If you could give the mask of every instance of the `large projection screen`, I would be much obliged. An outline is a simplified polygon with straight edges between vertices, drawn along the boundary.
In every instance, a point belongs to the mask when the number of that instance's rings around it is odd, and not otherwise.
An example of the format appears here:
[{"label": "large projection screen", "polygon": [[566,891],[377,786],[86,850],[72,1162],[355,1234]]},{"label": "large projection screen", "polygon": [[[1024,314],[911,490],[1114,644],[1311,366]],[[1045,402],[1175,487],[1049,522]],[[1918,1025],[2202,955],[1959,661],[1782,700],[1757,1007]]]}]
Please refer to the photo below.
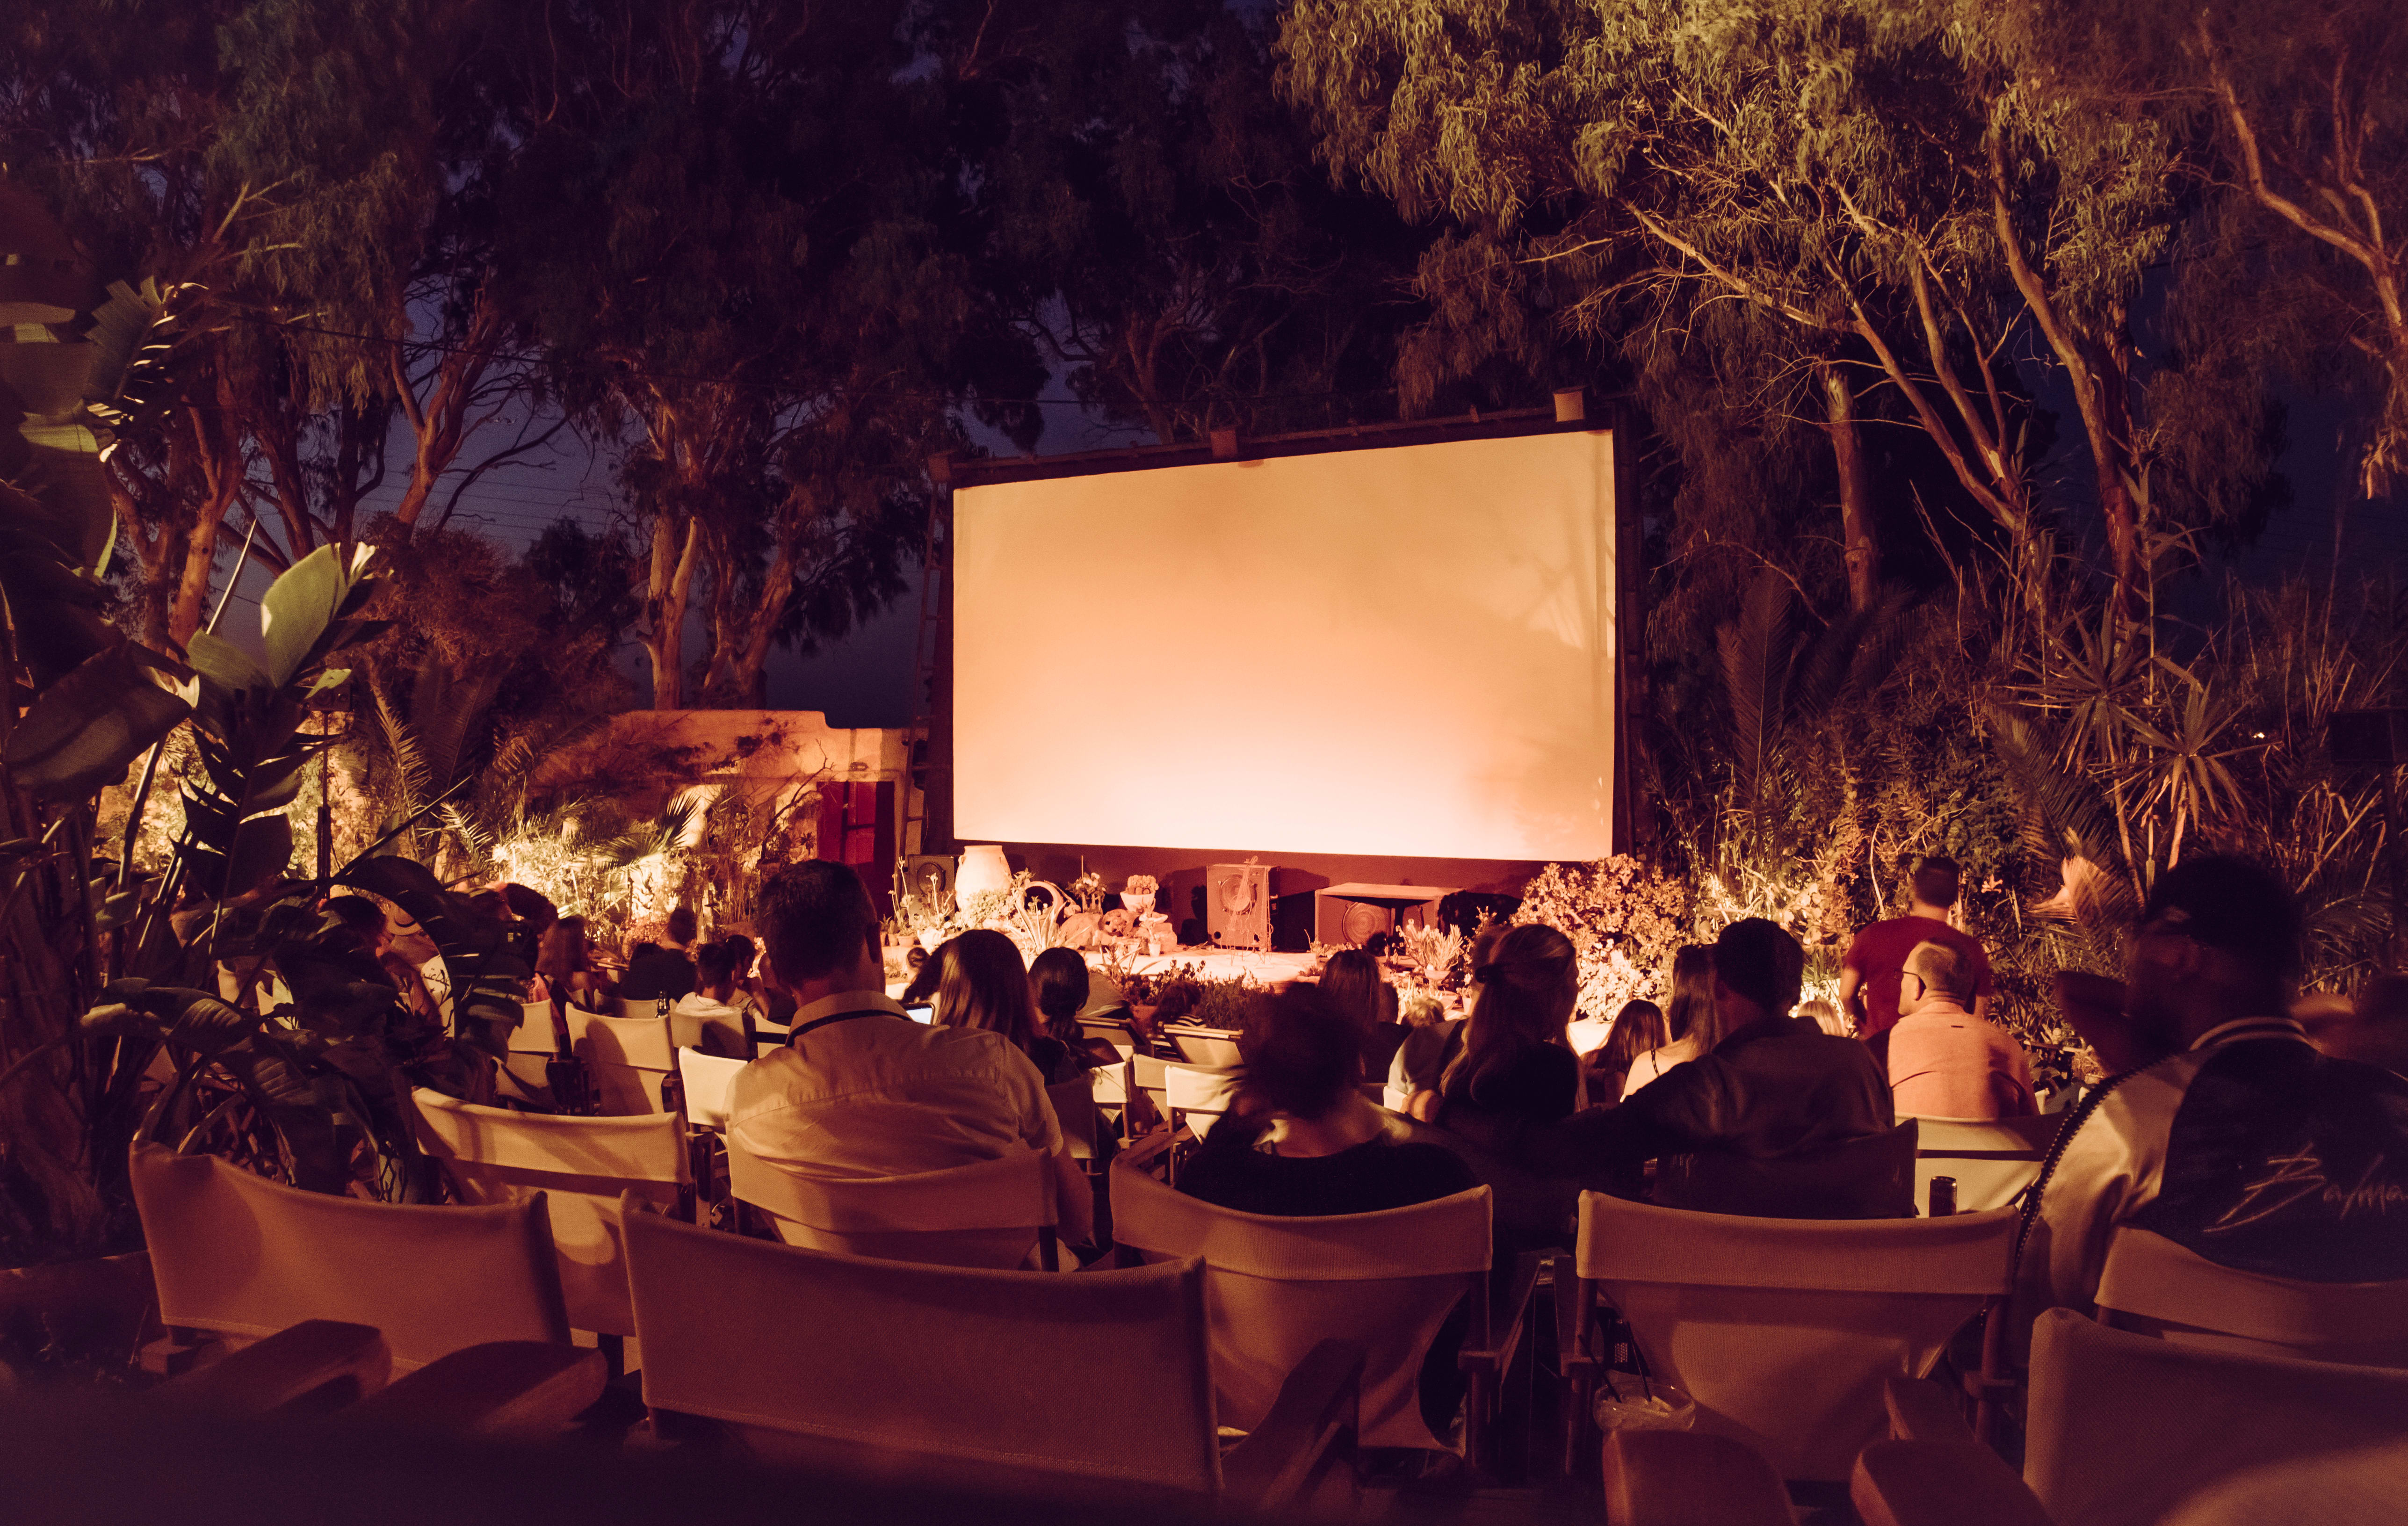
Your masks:
[{"label": "large projection screen", "polygon": [[954,686],[955,829],[964,840],[1498,859],[1587,859],[1610,854],[1615,619],[1612,433],[1578,430],[971,486],[955,495]]}]

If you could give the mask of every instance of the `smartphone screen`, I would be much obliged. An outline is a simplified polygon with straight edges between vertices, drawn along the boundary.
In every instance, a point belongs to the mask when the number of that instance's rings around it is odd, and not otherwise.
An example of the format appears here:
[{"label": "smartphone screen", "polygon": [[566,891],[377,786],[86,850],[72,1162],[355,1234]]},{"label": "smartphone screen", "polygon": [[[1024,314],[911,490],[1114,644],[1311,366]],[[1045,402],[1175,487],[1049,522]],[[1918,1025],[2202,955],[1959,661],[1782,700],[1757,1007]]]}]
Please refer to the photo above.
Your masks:
[{"label": "smartphone screen", "polygon": [[933,1004],[915,1004],[905,1007],[906,1013],[914,1021],[923,1024],[930,1024],[933,1019]]}]

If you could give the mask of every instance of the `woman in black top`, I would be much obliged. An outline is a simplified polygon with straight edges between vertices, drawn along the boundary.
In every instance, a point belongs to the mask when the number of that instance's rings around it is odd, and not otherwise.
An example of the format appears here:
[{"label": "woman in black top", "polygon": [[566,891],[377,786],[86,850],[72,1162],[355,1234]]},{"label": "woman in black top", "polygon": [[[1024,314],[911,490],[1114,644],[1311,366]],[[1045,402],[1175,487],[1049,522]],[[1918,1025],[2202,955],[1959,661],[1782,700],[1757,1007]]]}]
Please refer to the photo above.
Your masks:
[{"label": "woman in black top", "polygon": [[1298,986],[1268,1001],[1240,1043],[1248,1068],[1228,1113],[1178,1173],[1178,1188],[1185,1193],[1239,1211],[1284,1216],[1321,1216],[1370,1212],[1432,1201],[1479,1185],[1462,1160],[1443,1145],[1415,1140],[1412,1125],[1365,1101],[1356,1087],[1360,1044],[1354,1028],[1310,986]]},{"label": "woman in black top", "polygon": [[1500,1252],[1568,1244],[1576,1188],[1530,1174],[1512,1163],[1526,1132],[1570,1116],[1579,1106],[1583,1070],[1565,1035],[1577,1001],[1577,957],[1570,941],[1551,927],[1526,925],[1511,929],[1474,973],[1481,988],[1469,1017],[1450,1040],[1433,1109],[1423,1115],[1455,1138],[1455,1146],[1496,1194],[1496,1221]]},{"label": "woman in black top", "polygon": [[1049,1086],[1080,1079],[1085,1071],[1063,1044],[1040,1031],[1019,947],[1001,932],[982,929],[967,932],[941,946],[931,962],[939,966],[933,1020],[938,1025],[981,1028],[1002,1033],[1029,1058]]}]

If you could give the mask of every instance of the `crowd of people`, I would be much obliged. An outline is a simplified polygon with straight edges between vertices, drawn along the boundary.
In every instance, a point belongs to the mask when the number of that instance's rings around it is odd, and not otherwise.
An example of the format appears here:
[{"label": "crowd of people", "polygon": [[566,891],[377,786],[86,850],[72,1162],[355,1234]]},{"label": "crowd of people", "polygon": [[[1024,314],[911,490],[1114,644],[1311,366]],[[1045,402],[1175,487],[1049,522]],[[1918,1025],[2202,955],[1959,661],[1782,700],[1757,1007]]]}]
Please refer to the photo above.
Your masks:
[{"label": "crowd of people", "polygon": [[[1313,1216],[1383,1211],[1489,1187],[1500,1252],[1570,1244],[1579,1191],[1588,1188],[1698,1211],[1834,1219],[1913,1215],[1912,1120],[1993,1121],[2060,1114],[2016,1251],[2019,1329],[2051,1306],[2090,1311],[2114,1231],[2143,1227],[2220,1265],[2311,1282],[2408,1279],[2408,977],[2378,977],[2355,1000],[2297,993],[2304,931],[2294,898],[2257,863],[2197,855],[2161,874],[2127,942],[2125,980],[2061,974],[2056,995],[2064,1019],[2096,1055],[2104,1078],[2041,1094],[2024,1047],[1988,1015],[1994,985],[1984,948],[1948,921],[1958,872],[1942,859],[1914,872],[1904,914],[1868,927],[1850,944],[1828,1011],[1801,1002],[1806,951],[1776,923],[1745,917],[1671,957],[1661,1001],[1630,1001],[1606,1024],[1578,1021],[1579,963],[1570,939],[1545,925],[1485,925],[1472,942],[1466,1015],[1400,1005],[1370,953],[1341,949],[1318,972],[1258,1001],[1237,1039],[1244,1065],[1223,1116],[1182,1159],[1178,1189],[1245,1214]],[[972,929],[938,946],[893,998],[878,910],[850,867],[812,861],[777,871],[756,890],[752,937],[705,939],[683,909],[613,974],[595,954],[584,923],[514,885],[491,903],[534,971],[529,997],[601,1013],[647,1001],[689,1019],[704,1048],[749,1060],[729,1094],[729,1131],[759,1159],[801,1176],[910,1176],[1029,1149],[1047,1157],[1064,1243],[1092,1241],[1094,1198],[1047,1094],[1149,1040],[1111,976],[1068,948],[1028,961],[1004,933]],[[419,1012],[437,999],[371,900],[338,895],[327,907]],[[1436,1358],[1422,1399],[1434,1430],[1456,1395]]]},{"label": "crowd of people", "polygon": [[[1375,960],[1354,950],[1260,1004],[1240,1037],[1244,1071],[1226,1116],[1180,1169],[1181,1190],[1251,1214],[1321,1216],[1398,1207],[1489,1185],[1507,1246],[1566,1243],[1582,1187],[1706,1210],[1842,1218],[1913,1214],[1888,1146],[1902,1118],[2000,1119],[2037,1112],[2031,1063],[2013,1036],[1985,1017],[1992,980],[1981,945],[1948,923],[1956,869],[1937,860],[1916,873],[1906,914],[1864,929],[1844,957],[1841,1024],[1799,1011],[1805,950],[1775,923],[1743,918],[1672,960],[1665,1003],[1631,1002],[1585,1058],[1569,1045],[1579,981],[1570,940],[1547,926],[1490,927],[1475,942],[1469,1016],[1418,1027],[1401,1022]],[[2161,876],[2131,937],[2127,982],[2064,981],[2065,1015],[2112,1073],[2104,1083],[2047,1100],[2067,1116],[2033,1209],[2021,1272],[2025,1310],[2089,1304],[2112,1230],[2141,1224],[2223,1264],[2314,1281],[2408,1278],[2408,1079],[2363,1058],[2320,1049],[2293,1010],[2302,933],[2298,907],[2270,873],[2240,859],[2197,856]],[[842,865],[811,862],[778,871],[757,894],[758,980],[722,943],[693,952],[691,924],[678,923],[645,971],[681,1001],[786,1009],[788,1039],[741,1073],[731,1099],[732,1132],[756,1154],[801,1174],[909,1175],[1029,1147],[1053,1159],[1065,1240],[1076,1244],[1088,1227],[1091,1191],[1067,1152],[1045,1089],[1118,1056],[1095,1027],[1128,1015],[1108,979],[1070,950],[1047,951],[1030,968],[1003,934],[973,930],[939,947],[901,1001],[888,996],[878,914],[859,878]],[[582,992],[576,931],[547,931],[541,978]],[[2388,1054],[2365,1020],[2323,1025],[2362,1053]],[[1383,1080],[1402,1110],[1374,1101]]]}]

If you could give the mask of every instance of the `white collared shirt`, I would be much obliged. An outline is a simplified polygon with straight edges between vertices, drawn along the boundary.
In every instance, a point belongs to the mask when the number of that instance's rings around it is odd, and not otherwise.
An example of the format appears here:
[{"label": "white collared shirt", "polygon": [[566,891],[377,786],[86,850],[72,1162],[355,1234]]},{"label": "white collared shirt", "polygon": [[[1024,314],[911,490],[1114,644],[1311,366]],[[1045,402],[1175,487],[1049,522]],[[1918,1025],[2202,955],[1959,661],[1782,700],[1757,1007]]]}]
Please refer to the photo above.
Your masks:
[{"label": "white collared shirt", "polygon": [[834,995],[801,1007],[794,1015],[792,1042],[747,1066],[731,1086],[730,1135],[764,1160],[802,1175],[854,1179],[912,1174],[995,1159],[1023,1147],[1051,1152],[1061,1148],[1060,1130],[1039,1073],[1003,1035],[982,1029],[918,1024],[881,990]]}]

